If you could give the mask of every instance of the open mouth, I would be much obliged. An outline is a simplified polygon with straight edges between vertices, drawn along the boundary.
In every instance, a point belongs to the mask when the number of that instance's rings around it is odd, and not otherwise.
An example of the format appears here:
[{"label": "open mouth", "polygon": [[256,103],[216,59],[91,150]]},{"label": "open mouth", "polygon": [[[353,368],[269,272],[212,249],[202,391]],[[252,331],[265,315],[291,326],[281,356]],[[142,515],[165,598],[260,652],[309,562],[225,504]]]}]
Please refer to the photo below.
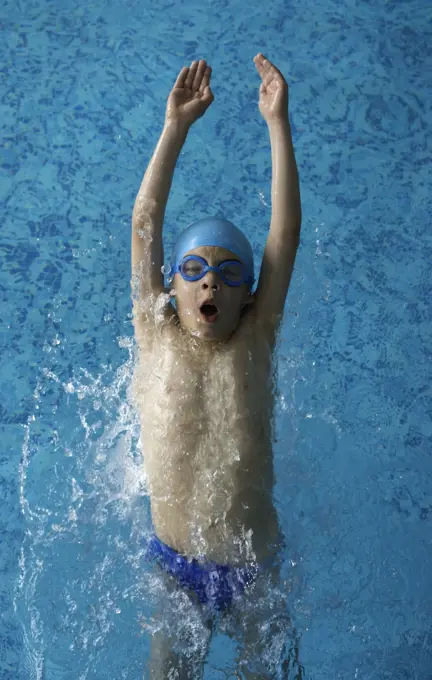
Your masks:
[{"label": "open mouth", "polygon": [[214,305],[209,303],[204,303],[200,308],[201,315],[207,322],[211,323],[215,321],[217,317],[219,312],[218,308]]}]

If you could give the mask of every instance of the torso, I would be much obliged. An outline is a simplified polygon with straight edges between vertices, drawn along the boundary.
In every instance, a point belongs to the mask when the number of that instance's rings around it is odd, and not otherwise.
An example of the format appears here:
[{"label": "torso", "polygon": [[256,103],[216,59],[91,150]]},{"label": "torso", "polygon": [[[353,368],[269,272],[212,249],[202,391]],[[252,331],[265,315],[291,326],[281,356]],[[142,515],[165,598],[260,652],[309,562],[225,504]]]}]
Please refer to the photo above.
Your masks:
[{"label": "torso", "polygon": [[272,499],[273,477],[272,442],[273,383],[272,378],[272,351],[267,339],[257,330],[253,313],[245,317],[230,341],[212,347],[183,332],[175,323],[149,330],[141,347],[135,378],[135,392],[141,419],[141,439],[154,527],[160,539],[183,554],[202,557],[222,563],[239,564],[252,560],[262,561],[275,551],[279,540],[278,522]]}]

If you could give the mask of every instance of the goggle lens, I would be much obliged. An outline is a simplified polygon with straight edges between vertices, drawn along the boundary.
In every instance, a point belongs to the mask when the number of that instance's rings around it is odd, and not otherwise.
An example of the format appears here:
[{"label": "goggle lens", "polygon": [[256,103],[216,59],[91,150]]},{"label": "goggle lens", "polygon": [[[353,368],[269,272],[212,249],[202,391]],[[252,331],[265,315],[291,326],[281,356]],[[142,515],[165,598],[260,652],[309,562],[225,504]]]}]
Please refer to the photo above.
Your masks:
[{"label": "goggle lens", "polygon": [[221,263],[220,268],[224,277],[228,280],[232,282],[239,283],[243,283],[245,276],[245,272],[243,264],[239,262],[232,262],[228,263]]},{"label": "goggle lens", "polygon": [[212,270],[216,270],[227,284],[240,285],[247,280],[246,271],[244,266],[241,262],[231,261],[224,262],[213,268],[208,266],[204,260],[189,256],[180,263],[180,272],[184,279],[191,281],[196,281],[203,277],[208,269]]},{"label": "goggle lens", "polygon": [[181,264],[180,271],[184,278],[192,280],[199,278],[202,276],[204,269],[204,264],[197,260],[193,259],[189,259]]}]

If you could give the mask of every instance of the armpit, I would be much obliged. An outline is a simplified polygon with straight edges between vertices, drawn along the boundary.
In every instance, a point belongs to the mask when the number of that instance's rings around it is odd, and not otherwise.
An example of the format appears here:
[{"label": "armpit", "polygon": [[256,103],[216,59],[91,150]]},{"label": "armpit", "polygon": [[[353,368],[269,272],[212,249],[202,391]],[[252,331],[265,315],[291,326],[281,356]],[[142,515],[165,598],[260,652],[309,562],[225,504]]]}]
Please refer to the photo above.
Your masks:
[{"label": "armpit", "polygon": [[172,327],[177,317],[176,311],[170,303],[170,295],[165,292],[158,294],[150,294],[143,299],[133,298],[133,324],[135,332],[135,337],[138,343],[148,345],[149,340],[161,335],[168,326]]}]

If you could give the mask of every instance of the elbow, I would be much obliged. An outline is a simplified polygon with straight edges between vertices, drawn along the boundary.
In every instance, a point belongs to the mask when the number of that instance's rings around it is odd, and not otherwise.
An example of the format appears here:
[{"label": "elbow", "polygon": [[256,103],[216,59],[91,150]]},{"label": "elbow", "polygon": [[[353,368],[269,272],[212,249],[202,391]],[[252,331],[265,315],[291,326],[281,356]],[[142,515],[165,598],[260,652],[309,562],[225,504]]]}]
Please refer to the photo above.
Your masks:
[{"label": "elbow", "polygon": [[156,199],[144,195],[138,194],[135,201],[133,212],[133,219],[141,219],[146,216],[152,216],[158,213],[158,205]]}]

